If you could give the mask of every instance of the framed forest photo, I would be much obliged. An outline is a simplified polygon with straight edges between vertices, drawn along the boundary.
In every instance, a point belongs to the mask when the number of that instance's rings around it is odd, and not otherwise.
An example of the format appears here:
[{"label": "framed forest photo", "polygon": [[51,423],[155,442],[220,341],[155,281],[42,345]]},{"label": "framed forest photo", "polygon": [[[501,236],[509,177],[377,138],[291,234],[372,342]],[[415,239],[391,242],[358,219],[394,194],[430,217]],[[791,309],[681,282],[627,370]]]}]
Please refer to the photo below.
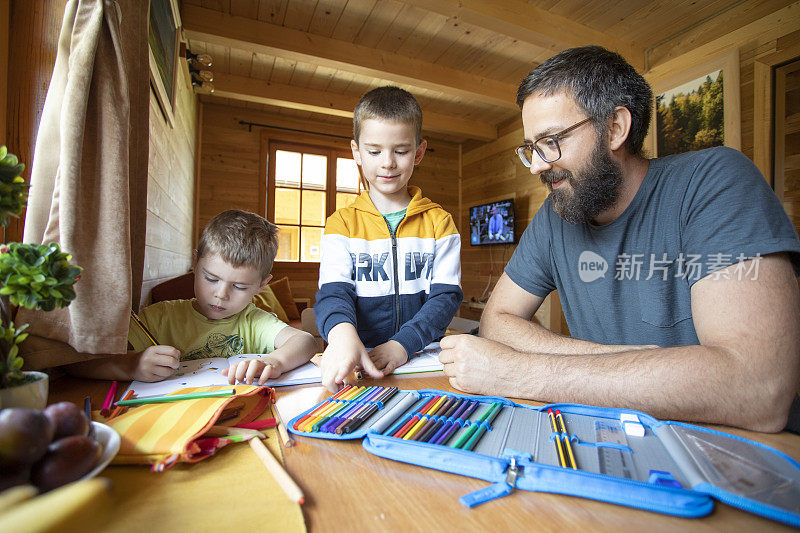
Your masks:
[{"label": "framed forest photo", "polygon": [[739,89],[739,69],[738,50],[734,50],[677,73],[650,81],[654,92],[654,104],[649,145],[651,155],[658,157],[723,145],[738,149],[741,147]]}]

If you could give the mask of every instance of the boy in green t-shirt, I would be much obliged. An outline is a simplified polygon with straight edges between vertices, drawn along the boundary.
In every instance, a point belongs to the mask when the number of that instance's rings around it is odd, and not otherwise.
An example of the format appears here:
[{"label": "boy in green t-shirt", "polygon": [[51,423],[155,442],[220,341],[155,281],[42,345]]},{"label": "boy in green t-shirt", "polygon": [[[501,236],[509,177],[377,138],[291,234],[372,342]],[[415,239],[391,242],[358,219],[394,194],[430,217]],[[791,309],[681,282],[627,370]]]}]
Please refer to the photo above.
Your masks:
[{"label": "boy in green t-shirt", "polygon": [[127,354],[70,365],[69,371],[77,375],[94,378],[148,381],[160,381],[172,375],[179,366],[179,360],[219,357],[253,353],[265,355],[240,362],[223,371],[231,383],[240,382],[261,384],[307,362],[317,350],[313,335],[288,326],[273,315],[252,305],[251,299],[265,287],[271,278],[270,272],[277,250],[277,227],[256,214],[231,209],[215,216],[207,225],[193,254],[194,285],[195,299],[159,302],[142,310],[139,318],[160,344],[153,346],[140,328],[132,323],[128,335],[130,349]]}]

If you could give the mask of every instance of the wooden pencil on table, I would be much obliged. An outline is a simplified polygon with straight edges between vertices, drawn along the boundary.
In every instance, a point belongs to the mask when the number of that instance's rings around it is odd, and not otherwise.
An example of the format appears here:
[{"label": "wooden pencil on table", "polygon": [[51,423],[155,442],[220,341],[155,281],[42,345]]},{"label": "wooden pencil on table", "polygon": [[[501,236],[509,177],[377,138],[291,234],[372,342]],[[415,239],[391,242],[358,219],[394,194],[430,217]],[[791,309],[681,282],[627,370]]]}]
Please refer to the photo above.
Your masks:
[{"label": "wooden pencil on table", "polygon": [[282,416],[276,405],[274,405],[273,408],[277,422],[278,432],[284,447],[291,447],[294,445],[294,441],[293,437],[289,434],[283,421]]},{"label": "wooden pencil on table", "polygon": [[253,438],[249,442],[252,449],[290,500],[302,505],[305,501],[303,493],[300,488],[289,475],[280,463],[259,439]]}]

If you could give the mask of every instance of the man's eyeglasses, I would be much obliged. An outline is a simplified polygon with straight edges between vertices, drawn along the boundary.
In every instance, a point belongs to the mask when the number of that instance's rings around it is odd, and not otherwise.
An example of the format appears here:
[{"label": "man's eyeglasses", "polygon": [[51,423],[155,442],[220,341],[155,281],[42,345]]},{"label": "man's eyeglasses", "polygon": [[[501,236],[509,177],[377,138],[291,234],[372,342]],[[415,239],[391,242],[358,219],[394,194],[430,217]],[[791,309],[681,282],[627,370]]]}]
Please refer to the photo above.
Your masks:
[{"label": "man's eyeglasses", "polygon": [[559,143],[560,137],[569,132],[590,121],[592,118],[587,118],[557,133],[543,136],[531,143],[522,144],[515,149],[516,153],[525,167],[530,168],[533,162],[533,152],[535,151],[544,162],[551,163],[557,161],[562,155]]}]

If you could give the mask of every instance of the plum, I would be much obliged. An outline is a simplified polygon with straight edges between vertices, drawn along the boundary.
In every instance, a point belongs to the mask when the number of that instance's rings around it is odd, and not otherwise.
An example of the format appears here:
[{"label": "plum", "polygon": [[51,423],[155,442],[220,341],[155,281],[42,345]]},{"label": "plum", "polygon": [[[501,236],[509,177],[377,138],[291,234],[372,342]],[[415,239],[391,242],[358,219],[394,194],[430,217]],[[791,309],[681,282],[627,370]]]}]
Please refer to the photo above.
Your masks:
[{"label": "plum", "polygon": [[31,474],[31,482],[43,491],[48,491],[76,480],[89,473],[98,461],[101,455],[101,449],[98,443],[89,437],[76,435],[57,440],[48,447],[47,452],[41,460],[34,464]]},{"label": "plum", "polygon": [[18,469],[32,464],[38,460],[45,454],[54,434],[54,427],[48,418],[40,411],[23,408],[5,408],[0,411],[0,467]]},{"label": "plum", "polygon": [[76,435],[86,435],[88,431],[90,423],[84,411],[71,402],[64,401],[47,406],[43,412],[51,422],[55,429],[53,440],[57,440],[66,437]]}]

